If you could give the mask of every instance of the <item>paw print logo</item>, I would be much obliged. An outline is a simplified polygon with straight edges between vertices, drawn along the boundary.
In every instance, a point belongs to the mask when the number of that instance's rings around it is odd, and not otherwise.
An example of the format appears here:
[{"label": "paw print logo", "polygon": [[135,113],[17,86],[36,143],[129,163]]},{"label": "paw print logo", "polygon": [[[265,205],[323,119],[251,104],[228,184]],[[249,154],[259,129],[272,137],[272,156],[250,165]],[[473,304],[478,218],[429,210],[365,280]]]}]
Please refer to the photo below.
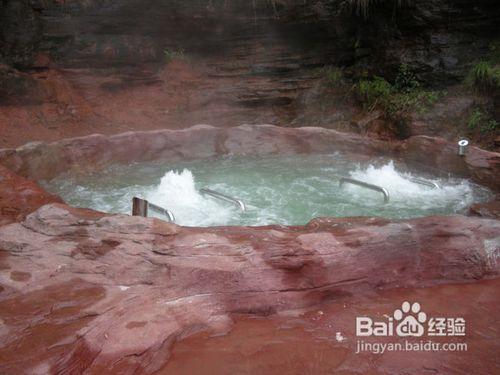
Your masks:
[{"label": "paw print logo", "polygon": [[396,332],[398,336],[403,337],[411,336],[418,337],[422,336],[424,332],[424,325],[421,323],[425,323],[427,319],[427,315],[421,311],[421,307],[419,303],[416,302],[412,304],[406,301],[402,303],[401,309],[396,309],[393,314],[395,321],[399,322],[396,327]]}]

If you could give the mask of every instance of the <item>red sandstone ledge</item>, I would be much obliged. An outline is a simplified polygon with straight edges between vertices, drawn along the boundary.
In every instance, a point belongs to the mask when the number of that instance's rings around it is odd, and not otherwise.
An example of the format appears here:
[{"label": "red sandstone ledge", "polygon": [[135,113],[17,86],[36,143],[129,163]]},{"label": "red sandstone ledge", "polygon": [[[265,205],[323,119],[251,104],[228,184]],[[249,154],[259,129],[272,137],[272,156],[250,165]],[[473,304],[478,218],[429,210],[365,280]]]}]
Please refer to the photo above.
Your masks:
[{"label": "red sandstone ledge", "polygon": [[17,175],[1,165],[0,166],[0,226],[10,223],[24,220],[27,215],[42,206],[49,203],[63,203],[62,199],[54,195],[48,193],[34,182]]},{"label": "red sandstone ledge", "polygon": [[368,137],[316,127],[286,128],[269,125],[245,125],[229,128],[217,128],[206,125],[199,125],[187,129],[179,130],[161,130],[145,132],[130,132],[111,136],[97,135],[68,139],[50,143],[35,142],[15,149],[0,149],[0,163],[22,176],[35,180],[50,179],[67,170],[88,171],[103,167],[110,164],[164,159],[175,160],[207,158],[225,154],[254,155],[316,153],[327,153],[340,152],[367,158],[377,156],[385,156],[395,158],[405,163],[409,167],[441,174],[469,178],[496,191],[500,191],[500,154],[487,151],[471,146],[464,158],[457,155],[457,145],[438,138],[423,136],[416,136],[402,142],[374,140]]},{"label": "red sandstone ledge", "polygon": [[[106,216],[57,204],[45,205],[22,222],[0,227],[0,318],[2,322],[0,346],[0,373],[67,373],[112,374],[153,373],[167,366],[173,344],[199,331],[220,335],[230,331],[235,315],[262,316],[277,316],[294,311],[309,311],[373,291],[397,289],[412,293],[417,288],[498,278],[500,249],[500,221],[456,215],[397,221],[371,218],[317,219],[302,227],[271,226],[256,228],[246,227],[184,228],[155,219],[122,215]],[[472,327],[472,335],[466,338],[489,353],[498,347],[498,333],[494,329],[485,337],[478,336]],[[399,372],[418,353],[394,363]],[[483,319],[478,308],[470,318],[472,326]],[[347,322],[334,327],[348,334]],[[444,362],[437,367],[443,370],[452,363]],[[491,368],[491,362],[483,362],[482,369]],[[361,359],[356,368],[360,370],[366,365]],[[477,302],[464,299],[464,307]]]}]

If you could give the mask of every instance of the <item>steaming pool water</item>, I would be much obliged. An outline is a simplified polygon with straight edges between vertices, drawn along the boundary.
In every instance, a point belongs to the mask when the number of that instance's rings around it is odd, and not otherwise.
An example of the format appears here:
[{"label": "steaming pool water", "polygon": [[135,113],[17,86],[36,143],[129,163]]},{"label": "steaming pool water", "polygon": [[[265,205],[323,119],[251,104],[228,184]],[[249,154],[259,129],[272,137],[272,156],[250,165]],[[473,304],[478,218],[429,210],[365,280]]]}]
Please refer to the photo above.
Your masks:
[{"label": "steaming pool water", "polygon": [[[177,224],[190,226],[239,225],[262,225],[273,224],[302,225],[317,217],[378,216],[395,219],[418,217],[439,214],[463,213],[471,203],[489,199],[491,193],[485,188],[463,179],[433,178],[425,179],[440,184],[441,190],[411,182],[410,177],[421,177],[397,170],[392,161],[385,159],[372,160],[368,163],[355,163],[338,154],[320,155],[304,155],[253,157],[229,156],[206,160],[175,162],[160,161],[108,167],[104,170],[86,175],[66,174],[49,181],[42,181],[42,185],[48,190],[59,195],[68,203],[75,206],[90,208],[105,212],[130,214],[132,197],[137,196],[173,211]],[[384,187],[390,192],[390,203],[384,204],[382,193],[349,184],[339,187],[338,176],[345,176]],[[247,206],[247,212],[241,212],[237,207],[199,192],[204,187],[241,199]],[[150,216],[163,217],[150,211]]]}]

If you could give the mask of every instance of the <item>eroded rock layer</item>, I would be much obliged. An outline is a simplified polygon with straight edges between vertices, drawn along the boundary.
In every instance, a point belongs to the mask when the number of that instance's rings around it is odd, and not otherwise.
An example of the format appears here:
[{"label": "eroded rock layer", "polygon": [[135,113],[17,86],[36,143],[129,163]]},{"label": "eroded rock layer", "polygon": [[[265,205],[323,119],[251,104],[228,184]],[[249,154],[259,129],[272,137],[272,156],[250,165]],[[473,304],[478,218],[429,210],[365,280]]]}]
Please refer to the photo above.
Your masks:
[{"label": "eroded rock layer", "polygon": [[22,221],[27,215],[42,206],[48,203],[62,203],[62,199],[58,197],[48,193],[32,181],[17,175],[1,165],[0,166],[0,226],[14,222]]},{"label": "eroded rock layer", "polygon": [[[191,54],[219,58],[213,61],[220,69],[221,74],[237,76],[254,75],[258,80],[273,76],[287,88],[286,79],[292,79],[310,68],[332,62],[341,65],[357,63],[375,67],[380,71],[395,69],[400,62],[410,63],[421,76],[444,81],[459,77],[464,69],[477,55],[488,51],[488,42],[496,38],[492,33],[500,17],[496,1],[484,0],[474,2],[423,0],[408,2],[385,1],[362,4],[342,0],[286,1],[257,0],[253,1],[237,0],[140,1],[136,0],[116,1],[75,0],[50,2],[21,0],[23,1],[5,1],[0,13],[2,24],[0,38],[2,49],[1,57],[5,62],[25,69],[45,67],[47,63],[37,58],[37,54],[43,53],[50,56],[62,67],[104,69],[114,68],[125,76],[141,64],[162,62],[164,49],[174,51],[181,49]],[[261,96],[260,104],[270,104],[281,96]],[[129,76],[140,83],[147,83],[151,75]],[[249,97],[241,103],[251,104],[253,100]],[[291,99],[283,92],[283,98]]]},{"label": "eroded rock layer", "polygon": [[458,146],[443,139],[423,136],[416,136],[402,142],[394,142],[375,140],[368,137],[321,128],[310,127],[289,129],[270,125],[246,125],[229,128],[220,128],[204,125],[199,125],[183,130],[165,130],[146,132],[129,132],[113,136],[96,135],[59,141],[51,143],[31,143],[16,149],[0,149],[0,162],[18,174],[35,180],[52,178],[69,170],[86,172],[109,165],[141,161],[166,159],[173,160],[208,158],[226,154],[241,155],[295,154],[310,153],[330,153],[339,152],[351,154],[353,159],[360,158],[365,160],[375,156],[384,156],[396,158],[412,168],[429,171],[435,174],[447,176],[452,175],[472,179],[496,191],[500,190],[500,154],[469,146],[465,157],[458,156]]},{"label": "eroded rock layer", "polygon": [[[310,309],[361,293],[382,289],[426,287],[446,283],[460,283],[498,277],[500,248],[500,222],[492,220],[459,216],[425,218],[395,222],[371,218],[316,219],[304,227],[268,227],[184,228],[158,220],[125,216],[110,216],[57,204],[44,206],[21,222],[0,227],[1,271],[0,316],[2,320],[0,356],[2,373],[18,373],[25,370],[37,373],[59,372],[94,373],[153,373],[167,365],[173,343],[197,332],[226,333],[231,329],[233,314],[264,316],[284,313],[291,310]],[[479,343],[490,351],[498,339],[490,342],[484,338]]]}]

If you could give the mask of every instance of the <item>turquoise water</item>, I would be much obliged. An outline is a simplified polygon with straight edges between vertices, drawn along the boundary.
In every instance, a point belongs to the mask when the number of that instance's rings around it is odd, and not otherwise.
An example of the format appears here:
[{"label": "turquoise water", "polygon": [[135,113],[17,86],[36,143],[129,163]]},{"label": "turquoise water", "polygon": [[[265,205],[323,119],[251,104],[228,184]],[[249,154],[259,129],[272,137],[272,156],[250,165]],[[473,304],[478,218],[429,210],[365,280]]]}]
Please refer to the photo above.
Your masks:
[{"label": "turquoise water", "polygon": [[[367,163],[354,163],[337,154],[325,155],[306,155],[255,157],[223,157],[211,160],[189,161],[171,163],[163,161],[110,167],[100,172],[83,176],[67,174],[42,183],[48,190],[61,196],[68,204],[114,213],[130,213],[132,196],[139,196],[172,211],[178,224],[190,226],[283,224],[290,225],[303,225],[315,217],[378,216],[390,218],[407,218],[441,214],[463,213],[472,202],[488,200],[490,191],[463,179],[426,179],[441,184],[442,189],[435,189],[408,181],[412,177],[422,177],[399,171],[390,160],[377,159]],[[354,178],[384,187],[389,191],[391,198],[388,204],[383,203],[383,194],[353,185],[338,186],[338,175]],[[247,212],[242,212],[230,204],[198,193],[204,186],[243,200],[247,207]]]}]

